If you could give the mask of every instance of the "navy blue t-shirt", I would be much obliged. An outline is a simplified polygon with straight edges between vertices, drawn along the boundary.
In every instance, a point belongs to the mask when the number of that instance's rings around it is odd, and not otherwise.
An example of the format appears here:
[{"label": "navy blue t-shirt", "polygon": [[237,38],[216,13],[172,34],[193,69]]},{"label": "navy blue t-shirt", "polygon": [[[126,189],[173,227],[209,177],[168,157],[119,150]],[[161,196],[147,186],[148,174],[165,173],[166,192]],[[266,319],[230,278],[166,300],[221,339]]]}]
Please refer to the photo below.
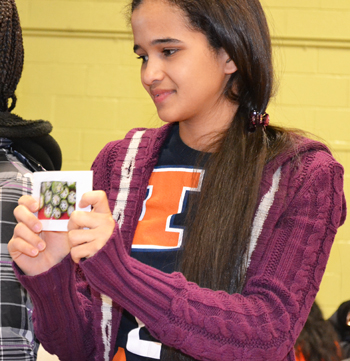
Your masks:
[{"label": "navy blue t-shirt", "polygon": [[[179,135],[179,127],[177,123],[172,128],[171,132],[163,146],[157,163],[150,178],[146,196],[132,245],[131,256],[143,263],[167,273],[175,272],[181,252],[189,197],[197,197],[201,187],[204,171],[198,164],[199,160],[202,165],[208,156],[202,157],[200,152],[193,149],[184,144]],[[143,324],[128,312],[124,310],[119,330],[115,349],[116,355],[114,360],[123,361],[135,361],[156,360],[160,358],[161,344],[153,338]]]}]

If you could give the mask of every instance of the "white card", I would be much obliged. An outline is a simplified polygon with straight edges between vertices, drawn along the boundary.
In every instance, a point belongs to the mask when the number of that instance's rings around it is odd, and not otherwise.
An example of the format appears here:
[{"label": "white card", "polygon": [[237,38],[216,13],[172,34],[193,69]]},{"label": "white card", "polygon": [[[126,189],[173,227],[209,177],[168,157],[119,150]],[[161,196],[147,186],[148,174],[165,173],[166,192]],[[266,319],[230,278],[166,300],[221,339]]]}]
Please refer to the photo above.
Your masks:
[{"label": "white card", "polygon": [[91,207],[80,208],[79,203],[83,194],[92,190],[93,171],[46,171],[44,172],[33,172],[33,189],[32,196],[37,199],[40,205],[39,212],[35,213],[38,218],[41,222],[43,226],[43,230],[58,231],[67,231],[67,227],[70,215],[74,210],[85,211],[90,211]]}]

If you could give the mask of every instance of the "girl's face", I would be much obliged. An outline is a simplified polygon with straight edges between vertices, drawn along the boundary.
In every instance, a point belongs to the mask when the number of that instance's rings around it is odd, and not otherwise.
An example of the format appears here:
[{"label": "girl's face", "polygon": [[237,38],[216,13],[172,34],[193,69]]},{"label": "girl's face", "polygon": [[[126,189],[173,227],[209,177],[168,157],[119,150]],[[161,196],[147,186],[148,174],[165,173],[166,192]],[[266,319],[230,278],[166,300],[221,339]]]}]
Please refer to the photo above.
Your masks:
[{"label": "girl's face", "polygon": [[[144,0],[140,6],[134,10],[131,19],[132,28],[134,36],[134,51],[142,61],[141,70],[141,81],[146,90],[150,95],[156,105],[159,117],[165,122],[182,122],[198,124],[208,128],[208,122],[215,125],[232,120],[232,105],[223,94],[226,83],[232,73],[236,71],[236,67],[224,50],[216,52],[211,48],[205,35],[200,32],[191,30],[182,10],[162,0]],[[229,120],[223,120],[227,115],[229,107]]]}]

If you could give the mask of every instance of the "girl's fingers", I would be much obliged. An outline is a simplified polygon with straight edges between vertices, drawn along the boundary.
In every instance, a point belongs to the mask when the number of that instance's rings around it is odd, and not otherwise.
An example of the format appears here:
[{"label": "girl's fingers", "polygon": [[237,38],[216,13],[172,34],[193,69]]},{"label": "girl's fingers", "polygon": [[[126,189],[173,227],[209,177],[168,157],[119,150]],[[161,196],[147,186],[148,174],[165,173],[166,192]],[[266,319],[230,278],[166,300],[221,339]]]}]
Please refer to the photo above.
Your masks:
[{"label": "girl's fingers", "polygon": [[75,229],[77,230],[72,230],[68,232],[68,238],[69,244],[71,248],[83,244],[88,243],[93,241],[95,236],[91,231],[92,230],[84,229]]},{"label": "girl's fingers", "polygon": [[68,234],[68,238],[71,248],[85,243],[95,242],[99,243],[101,242],[104,244],[109,239],[113,232],[114,228],[114,223],[113,219],[110,225],[104,224],[100,224],[98,227],[89,229],[83,228],[77,228],[69,230]]},{"label": "girl's fingers", "polygon": [[79,261],[83,258],[88,258],[93,256],[101,249],[104,244],[102,241],[100,242],[95,242],[85,243],[75,247],[72,247],[70,252],[72,259],[75,263],[79,263]]},{"label": "girl's fingers", "polygon": [[92,191],[84,193],[79,204],[80,208],[88,207],[86,206],[91,205],[93,209],[93,212],[102,213],[110,213],[110,210],[107,197],[105,192],[103,191]]},{"label": "girl's fingers", "polygon": [[114,221],[111,213],[109,207],[107,198],[105,192],[101,191],[92,191],[84,193],[80,202],[79,206],[83,208],[89,205],[93,206],[92,207],[92,212],[78,211],[74,211],[71,215],[68,224],[68,231],[75,229],[87,228],[92,229],[102,226],[110,228],[114,228]]},{"label": "girl's fingers", "polygon": [[69,219],[68,226],[68,231],[75,230],[73,229],[90,228],[94,228],[94,223],[95,225],[96,221],[94,221],[94,217],[91,217],[91,212],[79,211],[74,211],[71,215]]},{"label": "girl's fingers", "polygon": [[[110,216],[94,213],[87,213],[83,215],[84,212],[77,212],[71,223],[70,219],[68,226],[69,230],[68,235],[71,256],[74,262],[78,263],[81,258],[87,258],[91,257],[99,251],[106,243],[111,236],[113,232],[115,225],[113,218]],[[98,226],[85,229],[83,228],[88,223]],[[87,218],[91,222],[84,222]]]},{"label": "girl's fingers", "polygon": [[79,262],[81,258],[87,258],[92,256],[97,253],[97,251],[103,247],[111,236],[113,232],[115,225],[108,203],[108,202],[105,192],[101,191],[91,191],[84,194],[79,204],[80,207],[92,206],[92,212],[74,211],[71,215],[68,224],[68,238],[71,249],[71,255],[74,262]]},{"label": "girl's fingers", "polygon": [[20,204],[22,205],[17,206],[14,211],[14,215],[18,223],[23,223],[30,229],[34,232],[39,233],[42,229],[42,224],[26,205]]},{"label": "girl's fingers", "polygon": [[72,248],[70,253],[71,253],[72,260],[76,263],[80,263],[78,262],[83,258],[88,258],[92,256],[97,253],[100,248],[94,243],[87,243],[89,244],[85,244],[78,246]]},{"label": "girl's fingers", "polygon": [[9,253],[14,261],[20,256],[24,254],[30,257],[35,257],[39,254],[39,249],[32,246],[32,245],[20,238],[12,238],[8,244],[8,247]]},{"label": "girl's fingers", "polygon": [[29,256],[35,256],[46,247],[45,242],[40,238],[38,234],[34,233],[26,226],[22,222],[16,225],[14,230],[14,234],[8,245],[8,250],[11,255],[18,252],[25,254]]},{"label": "girl's fingers", "polygon": [[31,196],[27,195],[23,195],[25,196],[20,197],[17,204],[25,206],[27,208],[32,212],[34,213],[34,212],[38,211],[39,207],[39,204],[36,199]]},{"label": "girl's fingers", "polygon": [[87,228],[92,229],[98,228],[100,226],[114,228],[114,221],[111,214],[109,213],[104,214],[92,212],[78,211],[74,211],[71,215],[68,224],[68,231],[75,229]]}]

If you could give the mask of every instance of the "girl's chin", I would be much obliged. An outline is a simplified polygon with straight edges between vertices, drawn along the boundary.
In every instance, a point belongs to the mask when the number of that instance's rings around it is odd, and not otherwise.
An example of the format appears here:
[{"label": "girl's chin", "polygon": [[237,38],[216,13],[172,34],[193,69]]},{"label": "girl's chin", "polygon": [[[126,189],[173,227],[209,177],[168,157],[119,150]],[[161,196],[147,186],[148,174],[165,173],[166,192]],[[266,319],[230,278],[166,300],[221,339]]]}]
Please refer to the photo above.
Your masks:
[{"label": "girl's chin", "polygon": [[161,116],[163,115],[159,112],[158,111],[158,115],[161,120],[166,123],[174,123],[182,121],[176,117],[170,117],[169,115],[167,116]]},{"label": "girl's chin", "polygon": [[163,108],[158,108],[157,111],[158,116],[163,122],[168,123],[173,123],[185,121],[188,118],[184,118],[184,116],[185,114],[179,112],[176,108],[165,107],[162,109]]},{"label": "girl's chin", "polygon": [[169,123],[170,124],[178,122],[178,120],[172,120],[159,118],[165,123]]}]

